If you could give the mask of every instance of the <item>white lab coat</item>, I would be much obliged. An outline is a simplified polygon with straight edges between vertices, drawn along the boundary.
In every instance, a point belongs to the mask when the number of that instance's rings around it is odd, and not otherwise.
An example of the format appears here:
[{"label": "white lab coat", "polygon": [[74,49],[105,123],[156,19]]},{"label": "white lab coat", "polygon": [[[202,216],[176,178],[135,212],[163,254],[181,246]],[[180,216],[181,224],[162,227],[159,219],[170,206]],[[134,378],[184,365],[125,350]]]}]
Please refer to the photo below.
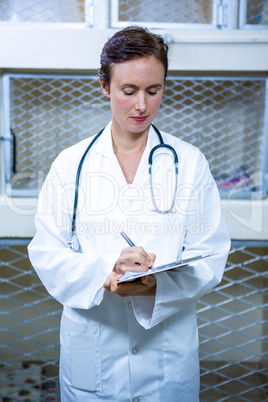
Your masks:
[{"label": "white lab coat", "polygon": [[[62,152],[54,162],[40,194],[36,222],[37,232],[29,247],[30,259],[38,275],[50,294],[64,306],[61,324],[61,350],[60,373],[62,402],[82,401],[145,401],[198,402],[199,380],[198,338],[195,302],[221,281],[229,248],[229,237],[223,220],[218,192],[209,170],[207,161],[198,149],[174,137],[162,132],[165,143],[169,143],[176,149],[179,159],[178,189],[174,213],[158,214],[153,212],[148,173],[148,152],[160,142],[152,127],[149,132],[147,144],[132,186],[127,184],[113,150],[111,136],[111,124],[109,124],[86,157],[80,179],[77,221],[77,231],[82,250],[77,254],[67,246],[73,207],[75,176],[80,159],[91,139],[87,139]],[[121,250],[128,245],[119,234],[123,229],[137,245],[157,256],[155,266],[173,261],[182,253],[183,258],[212,253],[217,254],[186,267],[179,272],[171,271],[157,274],[157,289],[155,297],[134,297],[126,298],[104,291],[103,283],[112,270]],[[155,192],[157,200],[165,207],[172,197],[167,195],[174,182],[174,170],[173,159],[162,150],[155,159],[154,169],[156,182]]]}]

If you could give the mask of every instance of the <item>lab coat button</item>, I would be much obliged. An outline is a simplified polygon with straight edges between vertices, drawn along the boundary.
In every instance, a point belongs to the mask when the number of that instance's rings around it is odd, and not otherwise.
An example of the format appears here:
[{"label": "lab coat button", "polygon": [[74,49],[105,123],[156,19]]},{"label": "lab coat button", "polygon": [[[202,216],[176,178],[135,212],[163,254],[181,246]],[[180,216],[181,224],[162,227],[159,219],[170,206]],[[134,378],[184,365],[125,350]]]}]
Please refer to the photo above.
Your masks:
[{"label": "lab coat button", "polygon": [[132,308],[132,304],[130,300],[128,303],[128,307]]},{"label": "lab coat button", "polygon": [[132,402],[140,402],[141,400],[141,398],[140,397],[136,397],[132,399]]},{"label": "lab coat button", "polygon": [[135,347],[134,347],[131,352],[133,355],[137,355],[139,353],[139,349]]}]

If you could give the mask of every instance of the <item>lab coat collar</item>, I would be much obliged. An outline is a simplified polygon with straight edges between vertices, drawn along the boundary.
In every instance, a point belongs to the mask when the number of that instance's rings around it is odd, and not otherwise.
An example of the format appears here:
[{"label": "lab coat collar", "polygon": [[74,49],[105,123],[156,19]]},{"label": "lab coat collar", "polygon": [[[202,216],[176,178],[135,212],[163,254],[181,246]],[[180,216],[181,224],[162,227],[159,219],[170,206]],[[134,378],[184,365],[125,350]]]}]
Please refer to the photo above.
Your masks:
[{"label": "lab coat collar", "polygon": [[99,139],[96,142],[95,147],[93,147],[93,151],[98,154],[108,158],[112,157],[114,153],[112,144],[111,129],[111,121],[105,128]]}]

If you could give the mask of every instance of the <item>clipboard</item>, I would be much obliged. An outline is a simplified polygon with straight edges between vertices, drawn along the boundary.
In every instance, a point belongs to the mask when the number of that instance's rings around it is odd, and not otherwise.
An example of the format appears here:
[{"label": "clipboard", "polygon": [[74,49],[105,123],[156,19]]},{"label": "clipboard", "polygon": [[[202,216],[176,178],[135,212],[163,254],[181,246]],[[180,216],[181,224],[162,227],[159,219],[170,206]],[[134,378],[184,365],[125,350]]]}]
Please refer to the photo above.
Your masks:
[{"label": "clipboard", "polygon": [[171,263],[152,268],[152,269],[148,270],[144,272],[134,272],[130,271],[126,272],[122,278],[118,281],[119,285],[121,283],[131,282],[144,276],[146,276],[156,274],[170,270],[177,269],[185,266],[192,262],[212,256],[214,254],[208,254],[210,255],[203,256],[199,255],[194,257],[183,260],[176,261]]}]

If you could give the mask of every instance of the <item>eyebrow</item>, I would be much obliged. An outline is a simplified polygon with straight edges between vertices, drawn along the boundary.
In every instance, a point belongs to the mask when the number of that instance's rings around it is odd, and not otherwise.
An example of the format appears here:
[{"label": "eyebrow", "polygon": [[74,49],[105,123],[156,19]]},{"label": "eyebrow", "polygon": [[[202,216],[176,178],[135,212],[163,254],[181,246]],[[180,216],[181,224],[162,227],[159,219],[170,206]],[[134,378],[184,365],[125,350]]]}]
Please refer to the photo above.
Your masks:
[{"label": "eyebrow", "polygon": [[[163,87],[163,85],[161,84],[153,84],[151,85],[147,87],[146,86],[146,90],[150,89],[151,88],[155,88],[159,89]],[[120,87],[122,87],[122,89],[127,88],[132,88],[136,89],[139,87],[133,84],[124,84]]]}]

